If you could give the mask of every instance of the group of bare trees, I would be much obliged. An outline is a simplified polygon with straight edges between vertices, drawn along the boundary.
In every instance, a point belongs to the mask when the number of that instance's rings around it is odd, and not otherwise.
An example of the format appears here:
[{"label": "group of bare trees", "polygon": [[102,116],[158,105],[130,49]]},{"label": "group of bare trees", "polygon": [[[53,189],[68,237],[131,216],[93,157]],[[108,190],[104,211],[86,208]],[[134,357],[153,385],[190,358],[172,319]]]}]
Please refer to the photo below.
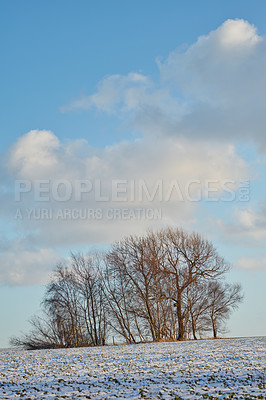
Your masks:
[{"label": "group of bare trees", "polygon": [[94,346],[106,344],[110,340],[117,341],[121,338],[128,343],[167,340],[182,340],[207,336],[211,332],[215,339],[222,330],[225,322],[243,298],[240,285],[225,283],[223,278],[229,267],[223,258],[219,256],[212,244],[197,233],[188,233],[180,229],[167,229],[157,232],[150,232],[141,237],[131,236],[114,244],[108,254],[94,255],[72,255],[71,262],[58,265],[47,288],[43,303],[44,317],[35,317],[32,321],[33,331],[22,338],[12,338],[12,344],[29,348]]},{"label": "group of bare trees", "polygon": [[51,282],[47,285],[44,299],[42,303],[43,311],[43,317],[36,316],[30,321],[33,329],[30,333],[21,338],[11,338],[11,344],[17,346],[22,346],[30,349],[62,347],[75,347],[104,345],[106,343],[107,325],[105,298],[99,266],[99,259],[96,255],[87,257],[73,254],[71,258],[71,262],[57,265],[52,277]]}]

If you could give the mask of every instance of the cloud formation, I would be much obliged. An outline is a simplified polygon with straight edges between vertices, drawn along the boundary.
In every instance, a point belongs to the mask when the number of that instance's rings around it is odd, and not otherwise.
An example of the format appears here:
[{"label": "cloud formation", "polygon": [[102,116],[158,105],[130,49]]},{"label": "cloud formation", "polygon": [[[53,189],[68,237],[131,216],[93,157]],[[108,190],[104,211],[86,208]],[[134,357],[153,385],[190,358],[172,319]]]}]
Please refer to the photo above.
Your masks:
[{"label": "cloud formation", "polygon": [[143,133],[154,137],[160,135],[173,135],[177,137],[184,137],[213,140],[233,140],[237,143],[241,141],[254,142],[260,151],[265,152],[266,148],[265,129],[266,124],[265,101],[266,79],[265,75],[266,63],[266,41],[264,37],[259,36],[255,27],[246,21],[239,19],[225,21],[220,27],[206,35],[201,37],[184,51],[183,48],[175,50],[164,60],[157,60],[160,74],[160,82],[155,82],[143,75],[131,73],[127,75],[113,75],[106,78],[99,83],[96,93],[81,97],[62,109],[66,110],[89,109],[95,107],[99,110],[109,113],[115,113],[121,117],[130,113],[132,117],[132,124],[140,128]]},{"label": "cloud formation", "polygon": [[[61,208],[78,209],[101,209],[133,207],[152,208],[162,208],[164,216],[160,224],[183,223],[187,224],[195,219],[195,210],[201,200],[214,193],[218,200],[230,190],[234,193],[240,182],[248,176],[248,168],[243,159],[236,154],[233,146],[227,145],[215,146],[199,142],[193,144],[188,140],[178,140],[172,137],[166,138],[153,142],[150,138],[138,139],[133,142],[125,142],[102,149],[92,149],[85,141],[63,145],[52,132],[44,131],[26,133],[9,151],[8,170],[18,182],[17,187],[20,192],[9,211],[14,216],[18,208],[22,209],[24,215],[31,207],[50,208],[57,213]],[[43,242],[46,246],[85,242],[109,242],[120,238],[122,234],[139,233],[154,223],[158,226],[158,221],[134,220],[130,222],[119,219],[106,221],[106,217],[101,219],[65,221],[47,218],[40,222],[21,217],[21,223],[27,232],[34,231],[36,243]],[[86,192],[83,186],[88,184],[87,193],[76,193],[82,186],[82,191]],[[64,193],[67,187],[70,191],[69,196]],[[145,190],[139,191],[143,185]],[[25,191],[24,184],[28,185]]]},{"label": "cloud formation", "polygon": [[145,96],[146,92],[152,85],[151,81],[144,75],[137,73],[130,73],[124,76],[118,74],[109,76],[104,79],[98,84],[96,93],[90,96],[82,96],[81,98],[74,101],[68,106],[60,108],[62,112],[73,111],[79,109],[89,110],[94,107],[99,110],[106,112],[108,114],[113,114],[122,109],[128,111],[136,108],[141,101],[142,96]]},{"label": "cloud formation", "polygon": [[243,256],[239,258],[236,265],[239,269],[243,269],[251,271],[266,270],[266,258],[265,254],[254,254],[256,255],[248,256]]},{"label": "cloud formation", "polygon": [[190,102],[189,112],[184,117],[179,128],[188,135],[215,138],[220,137],[241,140],[254,141],[261,150],[265,150],[265,126],[264,97],[266,86],[265,74],[266,60],[265,54],[266,44],[265,38],[258,36],[255,27],[242,20],[228,20],[220,27],[208,35],[200,37],[196,43],[189,47],[184,54],[177,51],[172,52],[164,63],[159,64],[161,73],[165,81],[175,85]]},{"label": "cloud formation", "polygon": [[[0,172],[4,171],[6,175],[1,190],[1,218],[9,221],[9,229],[15,237],[11,240],[3,239],[5,247],[1,254],[0,281],[15,284],[37,283],[38,279],[42,282],[47,271],[47,266],[53,264],[59,251],[92,243],[110,243],[128,234],[141,234],[148,228],[177,225],[196,229],[203,201],[212,193],[218,201],[237,192],[240,182],[250,179],[249,165],[236,151],[236,144],[254,142],[260,151],[264,152],[266,148],[264,97],[266,88],[266,42],[264,37],[259,36],[255,27],[244,20],[227,20],[217,29],[202,37],[189,47],[175,50],[164,60],[157,60],[160,76],[158,82],[140,73],[107,76],[98,85],[95,93],[77,99],[60,110],[64,112],[79,110],[89,111],[93,109],[117,117],[140,132],[139,137],[102,148],[91,147],[84,139],[65,143],[59,140],[55,133],[47,130],[32,130],[18,139],[4,156]],[[264,207],[257,211],[247,208],[236,213],[234,223],[227,224],[221,219],[216,225],[223,236],[248,243],[250,237],[259,242],[265,239]],[[124,209],[162,209],[161,218],[124,218],[122,214]],[[25,181],[24,193],[20,193],[19,200],[15,201],[14,187],[22,192],[20,184],[14,185],[16,181]],[[109,209],[116,210],[118,217],[108,219],[107,214]],[[89,218],[81,218],[83,210],[92,210]],[[146,185],[146,192],[140,197],[140,183]],[[62,210],[69,210],[69,216],[58,218]],[[158,196],[162,182],[162,196]],[[76,195],[76,188],[83,189]],[[79,218],[73,218],[74,211]],[[36,189],[40,195],[36,199]]]},{"label": "cloud formation", "polygon": [[[2,219],[8,220],[11,229],[19,234],[13,241],[5,241],[6,247],[1,256],[0,276],[2,281],[12,284],[36,283],[39,275],[39,282],[43,282],[49,268],[54,265],[58,249],[64,249],[68,252],[77,246],[101,243],[111,243],[128,234],[141,234],[149,228],[155,229],[171,225],[193,226],[197,220],[197,214],[202,200],[214,195],[219,202],[228,192],[235,193],[241,180],[245,179],[248,173],[248,167],[242,158],[237,155],[232,145],[215,145],[204,142],[198,142],[172,137],[163,138],[153,141],[148,137],[118,144],[101,149],[93,148],[85,141],[61,142],[52,132],[34,130],[24,135],[11,147],[6,158],[6,169],[11,183],[7,194],[1,198],[4,205],[1,209]],[[159,210],[156,218],[150,214],[143,214],[147,210]],[[141,209],[141,215],[131,214],[135,209]],[[72,190],[66,198],[68,187]]]},{"label": "cloud formation", "polygon": [[32,179],[37,178],[41,179],[43,175],[48,176],[57,168],[58,159],[55,154],[59,149],[59,141],[53,133],[49,131],[42,131],[32,130],[25,135],[18,139],[18,141],[11,147],[8,162],[8,168],[17,178],[22,177],[25,179],[30,178]]},{"label": "cloud formation", "polygon": [[217,225],[220,230],[227,239],[233,241],[237,243],[247,244],[248,246],[265,248],[266,232],[266,200],[262,201],[257,208],[252,208],[251,206],[244,208],[237,208],[234,213],[234,216],[230,223],[224,221],[220,219],[217,221]]},{"label": "cloud formation", "polygon": [[0,282],[9,285],[25,285],[46,284],[52,269],[54,268],[59,259],[58,255],[52,250],[48,248],[34,249],[24,240],[17,239],[12,241],[0,240]]}]

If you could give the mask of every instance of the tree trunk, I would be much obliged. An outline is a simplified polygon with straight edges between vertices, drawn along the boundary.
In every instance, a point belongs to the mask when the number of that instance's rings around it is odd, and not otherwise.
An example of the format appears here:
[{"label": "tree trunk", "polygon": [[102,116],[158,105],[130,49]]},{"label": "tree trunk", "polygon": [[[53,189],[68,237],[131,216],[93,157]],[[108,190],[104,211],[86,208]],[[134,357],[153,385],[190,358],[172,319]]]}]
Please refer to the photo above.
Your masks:
[{"label": "tree trunk", "polygon": [[176,304],[177,315],[178,325],[178,337],[177,339],[181,341],[181,340],[185,340],[186,337],[185,332],[184,320],[182,310],[181,295],[179,292]]},{"label": "tree trunk", "polygon": [[191,314],[192,329],[193,336],[194,340],[197,340],[196,331],[196,326],[195,321],[193,316]]},{"label": "tree trunk", "polygon": [[212,319],[212,323],[213,333],[213,338],[216,339],[217,337],[217,330],[216,323],[215,319]]}]

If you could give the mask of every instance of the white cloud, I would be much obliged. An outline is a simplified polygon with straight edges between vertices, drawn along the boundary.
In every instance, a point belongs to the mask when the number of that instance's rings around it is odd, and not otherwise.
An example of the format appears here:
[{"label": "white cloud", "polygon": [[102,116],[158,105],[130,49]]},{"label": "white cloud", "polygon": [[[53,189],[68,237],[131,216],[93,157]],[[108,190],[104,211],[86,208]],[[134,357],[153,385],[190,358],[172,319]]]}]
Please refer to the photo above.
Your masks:
[{"label": "white cloud", "polygon": [[[176,50],[169,54],[165,62],[158,62],[162,78],[175,85],[185,93],[193,97],[194,101],[210,101],[216,104],[226,100],[231,101],[228,95],[233,93],[234,97],[241,101],[240,94],[241,87],[238,86],[240,82],[244,85],[244,89],[249,85],[253,85],[259,83],[255,80],[262,78],[263,69],[260,63],[265,61],[265,56],[263,51],[265,46],[265,42],[264,38],[258,36],[255,32],[255,28],[247,22],[242,20],[228,20],[216,30],[211,32],[207,36],[202,36],[184,52]],[[246,77],[254,77],[250,83],[246,81]],[[253,75],[260,70],[260,76]]]},{"label": "white cloud", "polygon": [[179,137],[204,138],[211,140],[222,140],[255,142],[261,151],[266,151],[266,140],[265,129],[266,123],[265,102],[266,80],[265,74],[266,64],[266,41],[264,37],[259,36],[255,27],[244,20],[226,20],[220,27],[204,36],[200,36],[198,40],[184,51],[178,49],[169,54],[165,61],[158,61],[160,76],[159,82],[153,82],[149,77],[133,73],[126,75],[113,75],[106,78],[99,83],[96,93],[78,99],[62,109],[66,111],[77,109],[89,109],[94,107],[107,113],[115,113],[128,119],[130,114],[132,123],[136,125],[145,135],[158,136],[174,135]]},{"label": "white cloud", "polygon": [[13,241],[5,241],[4,243],[0,241],[0,247],[1,251],[0,258],[0,282],[10,285],[25,285],[46,284],[52,269],[54,268],[59,259],[58,255],[52,250],[47,248],[35,249],[31,248],[28,243],[22,240],[15,240]]},{"label": "white cloud", "polygon": [[[47,151],[47,141],[42,141],[44,131],[25,134],[11,149],[9,155],[10,165],[14,178],[31,180],[32,188],[30,192],[21,194],[21,201],[13,203],[8,210],[9,217],[13,219],[18,209],[22,211],[22,218],[14,221],[21,226],[26,234],[30,234],[35,246],[70,246],[89,243],[109,243],[131,233],[143,233],[147,228],[175,224],[188,226],[196,221],[195,211],[200,205],[199,199],[207,196],[210,189],[214,191],[218,201],[223,196],[226,189],[225,182],[230,181],[230,189],[236,190],[239,182],[247,177],[248,168],[245,162],[235,152],[232,145],[215,145],[204,142],[198,142],[171,137],[159,139],[155,142],[149,137],[131,142],[125,142],[102,149],[93,149],[84,141],[65,145],[58,140],[55,135],[49,132],[49,143],[57,143]],[[124,209],[133,207],[162,209],[162,218],[154,220],[145,218],[127,220],[119,217],[107,219],[106,214],[110,208]],[[93,215],[89,219],[75,218],[55,218],[60,209],[81,210],[89,209],[93,210],[100,209],[103,214],[102,218],[97,218]],[[66,201],[57,201],[52,188],[62,180],[71,186],[71,197]],[[44,191],[43,195],[50,198],[45,201],[36,201],[36,189],[39,179],[48,181],[46,187],[49,193]],[[127,192],[118,195],[126,198],[126,201],[117,201],[113,195],[112,186],[116,180],[122,180],[122,189]],[[159,181],[162,185],[162,196],[157,193],[151,201],[139,187],[142,181],[147,187],[151,195]],[[92,186],[89,193],[82,195],[80,200],[76,195],[76,185],[87,180]],[[39,217],[38,209],[50,209],[53,216]],[[21,169],[21,157],[16,157],[17,154],[23,154],[25,141],[27,142],[27,157],[23,158],[23,165]],[[45,154],[45,166],[36,155],[36,142],[38,142],[38,154]],[[99,190],[102,196],[107,196],[107,201],[99,200]],[[29,210],[37,208],[37,217],[34,210],[29,217]],[[65,194],[57,193],[60,198]],[[178,187],[172,186],[176,182]]]},{"label": "white cloud", "polygon": [[22,177],[25,179],[35,176],[41,179],[42,174],[48,175],[56,168],[58,160],[55,154],[59,149],[59,140],[52,132],[44,130],[41,131],[33,130],[20,138],[18,140],[11,148],[8,163],[8,168],[18,177]]},{"label": "white cloud", "polygon": [[166,84],[175,85],[176,91],[180,91],[189,104],[188,111],[177,128],[185,134],[194,137],[205,137],[241,141],[254,141],[261,151],[266,149],[265,132],[266,117],[264,110],[264,95],[266,88],[265,70],[266,66],[266,42],[264,38],[257,35],[255,27],[242,20],[227,20],[221,27],[205,36],[199,38],[197,42],[188,48],[186,52],[175,51],[171,53],[165,62],[159,63],[161,74]]},{"label": "white cloud", "polygon": [[151,83],[147,77],[138,73],[130,73],[127,75],[112,75],[105,78],[98,84],[96,93],[89,96],[84,96],[74,101],[70,105],[61,108],[61,112],[72,111],[78,109],[83,109],[88,110],[94,107],[107,113],[112,114],[118,111],[122,107],[126,111],[136,108],[141,101],[142,96],[145,95],[146,90],[150,87]]},{"label": "white cloud", "polygon": [[225,239],[237,243],[255,247],[265,247],[266,231],[266,202],[264,201],[255,209],[250,206],[245,208],[240,209],[236,209],[233,217],[230,223],[222,220],[221,219],[217,221],[217,226],[220,231]]},{"label": "white cloud", "polygon": [[[165,61],[158,61],[160,77],[157,83],[149,77],[139,73],[106,76],[98,85],[95,93],[78,99],[63,108],[62,112],[95,109],[118,117],[141,132],[141,138],[109,146],[103,149],[92,148],[85,140],[76,140],[67,144],[59,141],[55,134],[49,131],[31,131],[21,137],[4,157],[8,172],[7,185],[11,178],[29,180],[36,186],[39,180],[49,180],[49,189],[55,181],[64,180],[70,183],[72,189],[78,181],[87,180],[92,181],[92,189],[79,200],[75,199],[75,192],[68,201],[59,202],[52,196],[49,201],[36,201],[33,191],[23,194],[21,202],[12,201],[13,189],[12,184],[7,193],[3,190],[1,212],[19,235],[25,237],[25,246],[14,245],[14,254],[8,250],[2,255],[5,274],[2,270],[0,279],[19,283],[29,281],[33,265],[39,263],[41,270],[53,260],[58,247],[71,250],[76,246],[92,243],[110,243],[128,234],[141,234],[148,228],[156,228],[167,225],[182,225],[188,228],[196,226],[202,203],[190,199],[186,191],[190,182],[194,181],[189,188],[189,195],[197,197],[199,191],[203,198],[207,196],[208,182],[213,181],[212,187],[220,200],[225,193],[225,181],[232,181],[231,189],[236,191],[240,181],[249,180],[249,165],[235,152],[235,143],[254,141],[260,151],[266,150],[266,114],[264,109],[266,85],[266,42],[264,37],[259,36],[254,26],[243,20],[228,20],[217,29],[202,37],[184,51],[177,49],[170,54]],[[250,240],[260,245],[265,240],[266,214],[263,207],[257,211],[250,209],[238,211],[230,223],[226,224],[223,220],[218,221],[216,226],[229,241],[248,244]],[[113,180],[124,180],[131,191],[131,182],[145,181],[151,191],[159,179],[163,182],[165,193],[173,181],[177,181],[183,198],[178,198],[177,192],[169,200],[156,198],[150,202],[146,197],[139,199],[136,194],[126,201],[114,201],[110,196]],[[136,207],[162,209],[162,219],[156,220],[140,219],[106,218],[106,213],[109,208],[121,210]],[[89,209],[93,211],[99,208],[103,211],[103,217],[59,219],[53,216],[61,209],[78,210]],[[27,209],[38,210],[46,208],[53,213],[51,218],[27,218]],[[99,201],[95,182],[100,182],[102,194],[109,196],[108,201]],[[23,218],[15,220],[14,216],[18,208],[22,210]]]},{"label": "white cloud", "polygon": [[255,26],[250,24],[242,19],[233,20],[229,19],[223,23],[221,27],[217,29],[217,30],[214,34],[219,40],[220,38],[221,45],[227,48],[233,48],[238,50],[241,46],[247,47],[251,47],[257,44],[261,39],[257,34],[257,30]]},{"label": "white cloud", "polygon": [[251,270],[249,271],[263,270],[265,269],[266,271],[266,255],[264,254],[256,254],[252,256],[243,256],[239,258],[236,264],[236,267],[240,269]]}]

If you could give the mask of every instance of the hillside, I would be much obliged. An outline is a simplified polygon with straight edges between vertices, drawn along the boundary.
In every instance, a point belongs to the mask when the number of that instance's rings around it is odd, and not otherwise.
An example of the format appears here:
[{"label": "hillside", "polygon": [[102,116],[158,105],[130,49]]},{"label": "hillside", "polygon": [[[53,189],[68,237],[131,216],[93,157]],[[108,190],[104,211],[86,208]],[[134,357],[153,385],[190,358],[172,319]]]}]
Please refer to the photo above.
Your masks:
[{"label": "hillside", "polygon": [[157,343],[134,345],[126,345],[89,348],[31,351],[9,350],[0,352],[0,399],[22,398],[27,399],[126,399],[137,399],[141,398],[154,399],[261,399],[265,398],[265,360],[266,338],[262,337],[217,340],[209,340],[167,343]]}]

